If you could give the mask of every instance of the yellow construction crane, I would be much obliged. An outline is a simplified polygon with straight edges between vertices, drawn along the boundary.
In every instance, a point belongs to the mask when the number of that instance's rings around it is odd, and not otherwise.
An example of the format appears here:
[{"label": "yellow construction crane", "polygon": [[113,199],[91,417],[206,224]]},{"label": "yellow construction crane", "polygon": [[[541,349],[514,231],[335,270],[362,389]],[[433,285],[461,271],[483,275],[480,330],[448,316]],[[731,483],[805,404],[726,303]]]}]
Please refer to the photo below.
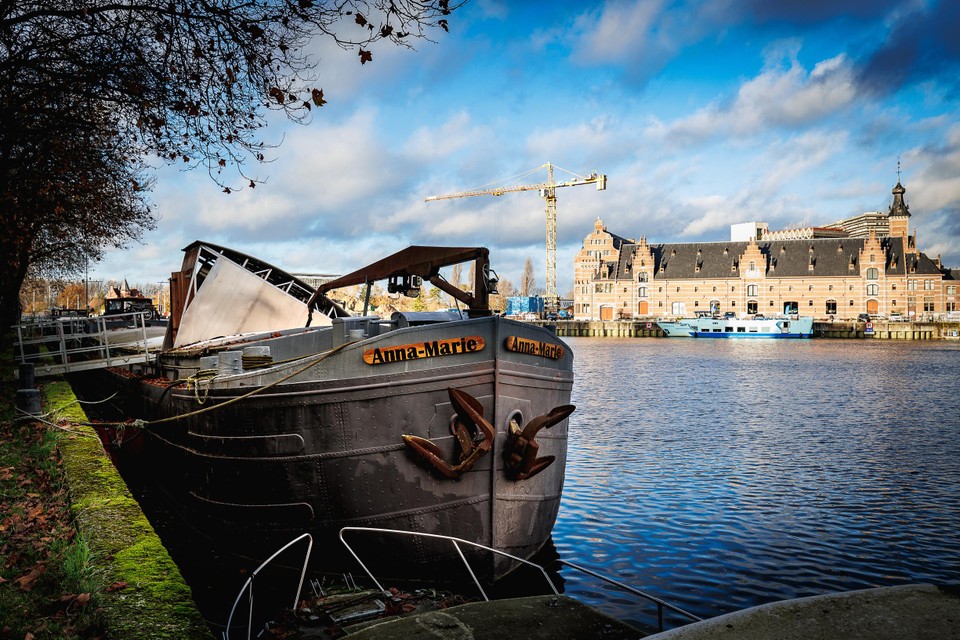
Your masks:
[{"label": "yellow construction crane", "polygon": [[574,179],[560,182],[554,180],[554,166],[549,162],[523,175],[546,168],[549,177],[546,182],[527,185],[516,185],[474,190],[427,197],[424,201],[429,201],[487,195],[499,196],[511,192],[538,190],[546,202],[546,290],[545,299],[547,310],[557,310],[559,301],[556,284],[556,232],[557,224],[556,201],[556,188],[563,187],[596,184],[597,190],[606,190],[606,175],[594,172],[587,176],[578,176]]}]

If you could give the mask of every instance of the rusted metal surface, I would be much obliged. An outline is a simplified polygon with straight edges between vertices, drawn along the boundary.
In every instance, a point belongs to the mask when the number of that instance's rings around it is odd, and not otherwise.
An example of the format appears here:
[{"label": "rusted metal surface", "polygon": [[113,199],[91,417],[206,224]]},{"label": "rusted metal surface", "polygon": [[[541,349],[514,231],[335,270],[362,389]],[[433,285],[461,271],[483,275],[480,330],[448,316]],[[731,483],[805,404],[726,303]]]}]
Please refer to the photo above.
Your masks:
[{"label": "rusted metal surface", "polygon": [[[319,286],[307,304],[312,311],[326,292],[340,288],[384,280],[404,280],[408,282],[411,277],[422,278],[467,305],[471,316],[488,315],[491,281],[489,277],[489,251],[485,248],[411,246],[363,268]],[[473,292],[465,292],[440,277],[439,272],[442,267],[468,262],[475,261]]]},{"label": "rusted metal surface", "polygon": [[456,479],[472,468],[479,458],[487,454],[493,446],[496,431],[483,417],[483,407],[478,401],[467,393],[450,387],[448,392],[457,417],[451,425],[451,432],[455,435],[460,447],[459,464],[453,465],[445,461],[440,447],[426,438],[406,434],[402,436],[404,443],[420,457],[447,478]]},{"label": "rusted metal surface", "polygon": [[575,405],[564,405],[553,409],[549,413],[533,418],[522,430],[515,420],[510,421],[509,442],[505,455],[507,465],[517,480],[524,480],[533,477],[545,469],[555,460],[554,456],[538,457],[539,445],[534,439],[541,429],[549,428],[566,419],[575,409]]}]

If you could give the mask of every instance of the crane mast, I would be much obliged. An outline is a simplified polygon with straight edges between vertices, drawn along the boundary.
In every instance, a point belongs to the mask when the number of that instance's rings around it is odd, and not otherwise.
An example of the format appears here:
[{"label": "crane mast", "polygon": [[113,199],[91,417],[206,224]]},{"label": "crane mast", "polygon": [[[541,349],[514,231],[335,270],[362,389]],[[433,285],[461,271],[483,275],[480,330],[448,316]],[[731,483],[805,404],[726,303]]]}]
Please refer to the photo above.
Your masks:
[{"label": "crane mast", "polygon": [[547,182],[527,185],[516,185],[466,191],[426,197],[425,201],[470,197],[484,195],[500,196],[508,193],[533,190],[539,191],[540,196],[545,199],[546,231],[545,305],[548,311],[556,311],[560,305],[557,291],[556,258],[557,216],[556,188],[562,187],[595,184],[598,190],[606,190],[606,175],[594,172],[587,176],[560,182],[554,181],[554,165],[549,162],[537,169],[547,168]]}]

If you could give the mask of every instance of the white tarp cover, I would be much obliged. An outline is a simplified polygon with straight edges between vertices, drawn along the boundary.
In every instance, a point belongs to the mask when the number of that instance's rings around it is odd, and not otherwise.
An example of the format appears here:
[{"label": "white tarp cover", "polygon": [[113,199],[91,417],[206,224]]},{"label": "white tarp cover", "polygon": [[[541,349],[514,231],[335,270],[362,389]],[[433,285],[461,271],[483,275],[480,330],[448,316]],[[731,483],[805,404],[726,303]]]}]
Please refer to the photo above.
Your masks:
[{"label": "white tarp cover", "polygon": [[[305,326],[308,314],[306,304],[274,286],[226,258],[220,258],[215,263],[194,297],[182,315],[174,346],[180,346],[217,337],[244,333],[286,329]],[[330,319],[322,314],[315,314],[312,327],[331,323]]]}]

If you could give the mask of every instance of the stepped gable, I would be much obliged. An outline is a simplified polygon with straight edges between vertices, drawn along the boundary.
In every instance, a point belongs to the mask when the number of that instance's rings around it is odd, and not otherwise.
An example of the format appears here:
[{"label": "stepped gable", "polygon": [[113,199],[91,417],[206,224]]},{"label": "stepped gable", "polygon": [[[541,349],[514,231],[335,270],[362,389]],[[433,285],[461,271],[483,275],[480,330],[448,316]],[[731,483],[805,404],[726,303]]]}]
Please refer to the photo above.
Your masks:
[{"label": "stepped gable", "polygon": [[[846,237],[758,242],[757,246],[766,259],[766,274],[774,277],[847,276],[860,273],[859,255],[867,239]],[[654,279],[710,279],[739,277],[741,269],[746,267],[738,263],[750,242],[668,243],[649,245],[654,255]],[[887,275],[932,275],[941,273],[934,260],[922,253],[905,255],[903,237],[884,237],[879,239],[884,252]],[[617,277],[623,279],[632,278],[634,255],[637,245],[632,244],[624,247],[617,265],[611,265],[609,279]]]}]

